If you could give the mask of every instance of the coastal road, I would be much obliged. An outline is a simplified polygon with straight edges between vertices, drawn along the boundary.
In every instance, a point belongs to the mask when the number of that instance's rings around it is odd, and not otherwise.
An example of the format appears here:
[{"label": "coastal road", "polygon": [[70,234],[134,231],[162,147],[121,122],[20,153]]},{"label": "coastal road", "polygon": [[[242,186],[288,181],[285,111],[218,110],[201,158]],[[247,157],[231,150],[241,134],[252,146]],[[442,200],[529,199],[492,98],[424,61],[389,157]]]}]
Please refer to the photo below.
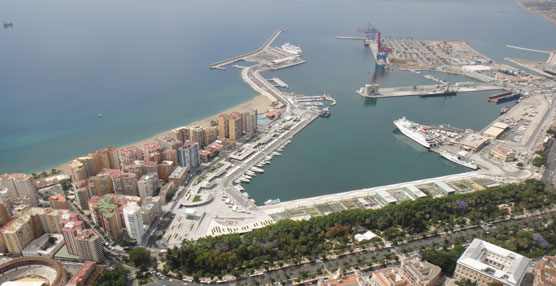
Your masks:
[{"label": "coastal road", "polygon": [[[408,248],[414,251],[419,250],[422,246],[428,249],[434,244],[443,244],[445,239],[453,240],[462,236],[471,236],[476,237],[480,232],[499,227],[514,225],[524,226],[528,221],[543,218],[550,218],[556,211],[551,211],[543,214],[532,215],[528,217],[518,218],[491,223],[488,228],[477,226],[447,234],[429,237],[409,242],[406,244],[393,247],[389,247],[373,250],[364,250],[360,252],[336,257],[338,258],[324,260],[318,259],[309,263],[302,264],[267,272],[266,273],[252,277],[240,279],[239,283],[244,284],[248,283],[252,280],[262,283],[270,283],[271,277],[278,281],[287,277],[294,279],[302,273],[315,273],[320,266],[324,269],[334,270],[347,264],[353,264],[360,260],[364,262],[373,259],[377,261],[381,260],[387,254],[393,252],[398,252],[398,248]],[[183,281],[168,283],[170,280],[164,279],[154,283],[146,284],[151,286],[172,285],[184,285]],[[237,285],[236,281],[223,283],[225,285]],[[200,283],[186,283],[186,285],[203,285]]]}]

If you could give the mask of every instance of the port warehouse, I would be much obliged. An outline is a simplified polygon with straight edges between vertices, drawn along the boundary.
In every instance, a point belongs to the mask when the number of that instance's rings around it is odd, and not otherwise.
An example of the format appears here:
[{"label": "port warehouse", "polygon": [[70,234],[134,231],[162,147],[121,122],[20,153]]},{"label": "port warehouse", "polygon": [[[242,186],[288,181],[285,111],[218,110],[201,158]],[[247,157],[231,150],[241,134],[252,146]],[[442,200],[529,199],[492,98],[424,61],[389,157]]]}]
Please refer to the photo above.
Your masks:
[{"label": "port warehouse", "polygon": [[505,123],[501,122],[496,122],[493,124],[484,131],[483,130],[483,135],[489,137],[496,139],[497,138],[509,127],[509,125]]},{"label": "port warehouse", "polygon": [[405,188],[408,194],[414,199],[427,197],[427,195],[415,186],[414,185],[410,185]]}]

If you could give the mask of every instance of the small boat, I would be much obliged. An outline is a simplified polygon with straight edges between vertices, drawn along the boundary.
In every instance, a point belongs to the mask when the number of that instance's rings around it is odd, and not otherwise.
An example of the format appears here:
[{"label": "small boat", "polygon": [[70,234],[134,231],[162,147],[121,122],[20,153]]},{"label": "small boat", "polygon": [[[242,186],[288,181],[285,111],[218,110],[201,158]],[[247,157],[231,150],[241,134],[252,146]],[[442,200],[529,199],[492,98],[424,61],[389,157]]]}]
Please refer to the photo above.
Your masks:
[{"label": "small boat", "polygon": [[280,199],[278,198],[276,199],[270,199],[268,200],[263,204],[267,205],[271,205],[280,203]]},{"label": "small boat", "polygon": [[3,25],[4,29],[13,28],[13,22],[9,21],[11,22],[5,22],[4,20]]},{"label": "small boat", "polygon": [[274,155],[279,156],[283,155],[280,153],[275,151],[276,152],[271,153]]},{"label": "small boat", "polygon": [[255,172],[251,171],[247,171],[246,174],[252,177],[256,176]]},{"label": "small boat", "polygon": [[253,178],[249,175],[244,175],[244,178],[249,179],[249,180]]},{"label": "small boat", "polygon": [[103,114],[99,113],[98,116],[98,118],[102,118],[103,116]]},{"label": "small boat", "polygon": [[508,106],[506,106],[501,109],[500,114],[504,114],[509,111],[510,107]]},{"label": "small boat", "polygon": [[251,170],[255,172],[262,173],[264,173],[264,170],[260,168],[254,167],[252,167]]}]

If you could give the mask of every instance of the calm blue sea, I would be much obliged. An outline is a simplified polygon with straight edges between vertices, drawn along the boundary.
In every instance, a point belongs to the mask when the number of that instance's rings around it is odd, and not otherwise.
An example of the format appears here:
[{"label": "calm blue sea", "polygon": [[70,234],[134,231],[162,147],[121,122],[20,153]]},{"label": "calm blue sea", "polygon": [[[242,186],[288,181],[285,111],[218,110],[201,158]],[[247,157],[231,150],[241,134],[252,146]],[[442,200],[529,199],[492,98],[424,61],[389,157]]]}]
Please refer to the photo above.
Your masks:
[{"label": "calm blue sea", "polygon": [[[102,147],[125,145],[151,136],[165,130],[201,119],[256,96],[241,80],[238,70],[212,71],[207,67],[211,63],[256,49],[279,27],[289,30],[277,39],[276,44],[291,42],[301,46],[307,64],[272,73],[289,84],[291,91],[311,95],[327,93],[339,100],[329,119],[319,119],[297,136],[278,158],[247,186],[247,190],[258,202],[277,197],[284,200],[460,172],[465,170],[420,149],[395,131],[392,121],[404,115],[413,120],[429,124],[449,123],[458,127],[479,129],[497,116],[500,107],[486,103],[487,93],[466,94],[451,98],[406,98],[371,101],[360,98],[354,91],[368,81],[374,65],[370,52],[357,41],[335,40],[336,35],[356,35],[355,28],[365,28],[369,21],[387,36],[411,36],[415,39],[447,39],[470,40],[473,47],[498,61],[511,56],[543,61],[547,56],[505,48],[507,44],[539,49],[554,49],[556,45],[556,27],[539,16],[529,14],[514,2],[502,0],[484,1],[478,0],[380,1],[358,0],[351,1],[305,0],[264,1],[256,0],[229,1],[127,0],[122,1],[7,0],[0,2],[0,21],[13,21],[15,28],[0,31],[0,172],[31,172],[48,168]],[[397,70],[377,76],[382,87],[425,83],[422,76]]]}]

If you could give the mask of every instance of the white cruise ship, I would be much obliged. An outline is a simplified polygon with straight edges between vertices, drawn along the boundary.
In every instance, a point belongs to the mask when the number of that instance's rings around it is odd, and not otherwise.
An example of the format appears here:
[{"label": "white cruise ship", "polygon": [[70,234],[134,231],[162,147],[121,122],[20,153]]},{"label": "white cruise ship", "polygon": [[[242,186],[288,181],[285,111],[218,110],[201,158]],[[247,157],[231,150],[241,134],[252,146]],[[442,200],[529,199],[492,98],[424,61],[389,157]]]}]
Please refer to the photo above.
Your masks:
[{"label": "white cruise ship", "polygon": [[439,154],[446,159],[463,166],[469,168],[476,170],[478,167],[474,162],[462,156],[443,150],[442,149]]},{"label": "white cruise ship", "polygon": [[282,50],[287,51],[285,52],[291,53],[297,55],[301,55],[302,53],[302,52],[301,48],[295,45],[288,43],[286,43],[281,46]]},{"label": "white cruise ship", "polygon": [[431,147],[436,145],[436,141],[428,132],[424,127],[418,124],[408,120],[404,116],[403,118],[396,120],[393,122],[400,131],[406,136],[421,145],[427,148],[431,148]]}]

